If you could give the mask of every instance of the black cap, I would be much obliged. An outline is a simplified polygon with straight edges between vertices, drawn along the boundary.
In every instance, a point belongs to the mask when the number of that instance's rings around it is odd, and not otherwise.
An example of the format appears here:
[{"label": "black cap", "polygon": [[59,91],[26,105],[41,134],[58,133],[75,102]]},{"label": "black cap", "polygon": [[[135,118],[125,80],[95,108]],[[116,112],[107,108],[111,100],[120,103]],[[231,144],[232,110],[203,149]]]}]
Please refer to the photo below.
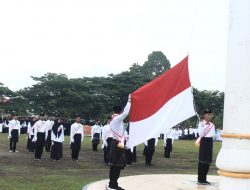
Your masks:
[{"label": "black cap", "polygon": [[11,117],[17,116],[17,115],[14,111],[11,113]]},{"label": "black cap", "polygon": [[76,114],[75,117],[75,118],[80,117],[81,117],[80,114]]},{"label": "black cap", "polygon": [[204,110],[204,114],[208,114],[212,113],[211,109],[207,108]]}]

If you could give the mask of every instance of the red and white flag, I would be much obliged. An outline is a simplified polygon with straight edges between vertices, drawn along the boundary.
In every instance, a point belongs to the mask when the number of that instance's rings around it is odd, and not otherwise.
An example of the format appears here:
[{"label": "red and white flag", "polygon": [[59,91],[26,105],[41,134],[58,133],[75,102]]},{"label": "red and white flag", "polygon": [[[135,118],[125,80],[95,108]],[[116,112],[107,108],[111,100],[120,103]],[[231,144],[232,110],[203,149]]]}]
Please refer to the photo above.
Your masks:
[{"label": "red and white flag", "polygon": [[196,114],[194,109],[192,89],[189,77],[188,66],[188,56],[178,64],[155,79],[140,88],[131,94],[131,102],[130,121],[129,136],[128,145],[131,149],[135,146],[140,144],[150,139],[160,135],[160,133],[164,133],[173,127]]}]

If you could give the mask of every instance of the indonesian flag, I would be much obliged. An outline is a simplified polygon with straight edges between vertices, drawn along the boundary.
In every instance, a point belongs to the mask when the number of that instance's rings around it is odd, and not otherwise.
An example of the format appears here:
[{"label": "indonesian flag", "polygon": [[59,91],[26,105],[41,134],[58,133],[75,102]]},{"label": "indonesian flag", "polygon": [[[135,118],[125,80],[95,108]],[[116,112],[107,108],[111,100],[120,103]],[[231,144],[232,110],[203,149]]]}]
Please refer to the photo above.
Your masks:
[{"label": "indonesian flag", "polygon": [[129,136],[128,145],[131,149],[135,146],[160,135],[160,133],[164,133],[183,121],[188,119],[196,114],[194,109],[192,89],[189,77],[188,66],[188,56],[178,64],[155,79],[140,88],[131,94],[131,104],[130,121]]}]

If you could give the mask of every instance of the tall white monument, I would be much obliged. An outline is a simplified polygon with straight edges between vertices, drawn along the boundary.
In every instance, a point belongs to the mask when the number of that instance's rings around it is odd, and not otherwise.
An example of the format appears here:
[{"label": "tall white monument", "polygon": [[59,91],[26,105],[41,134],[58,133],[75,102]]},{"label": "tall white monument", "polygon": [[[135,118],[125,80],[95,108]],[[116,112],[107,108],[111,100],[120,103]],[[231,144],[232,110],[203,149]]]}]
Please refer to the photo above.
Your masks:
[{"label": "tall white monument", "polygon": [[250,0],[231,0],[230,5],[230,15],[228,39],[227,73],[226,80],[225,101],[224,112],[223,141],[221,150],[217,158],[216,164],[219,169],[220,179],[220,190],[250,190]]}]

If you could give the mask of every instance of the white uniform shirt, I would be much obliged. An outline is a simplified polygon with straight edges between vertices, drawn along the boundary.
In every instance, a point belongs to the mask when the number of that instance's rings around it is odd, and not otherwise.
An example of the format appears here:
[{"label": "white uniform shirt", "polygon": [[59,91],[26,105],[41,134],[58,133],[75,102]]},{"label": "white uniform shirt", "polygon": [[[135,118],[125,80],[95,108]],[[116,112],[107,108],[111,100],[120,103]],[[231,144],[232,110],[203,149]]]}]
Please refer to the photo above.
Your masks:
[{"label": "white uniform shirt", "polygon": [[124,109],[123,113],[119,114],[120,115],[115,115],[110,123],[110,127],[112,132],[113,138],[119,141],[122,139],[120,138],[124,138],[124,132],[125,130],[123,121],[128,115],[130,110],[131,104],[130,102],[127,102],[127,104]]},{"label": "white uniform shirt", "polygon": [[102,128],[102,136],[103,144],[107,145],[105,144],[108,142],[106,142],[108,138],[113,138],[112,131],[111,133],[110,125],[108,124],[106,125]]},{"label": "white uniform shirt", "polygon": [[51,130],[54,124],[54,121],[51,120],[47,120],[45,123],[47,127],[47,130]]},{"label": "white uniform shirt", "polygon": [[56,136],[52,130],[51,132],[51,140],[57,142],[64,142],[64,129],[63,125],[60,125],[58,128],[58,132],[61,131],[61,135],[60,136]]},{"label": "white uniform shirt", "polygon": [[36,141],[37,139],[37,133],[44,133],[46,134],[45,137],[46,140],[47,136],[47,129],[46,122],[43,120],[38,120],[34,125],[34,137],[33,141]]},{"label": "white uniform shirt", "polygon": [[99,134],[101,138],[101,126],[99,125],[93,125],[91,129],[91,138],[93,138],[94,134],[99,133]]},{"label": "white uniform shirt", "polygon": [[74,141],[74,135],[77,134],[81,134],[81,142],[83,142],[84,134],[83,125],[80,123],[75,122],[75,123],[71,125],[70,139],[70,143],[73,143]]},{"label": "white uniform shirt", "polygon": [[32,127],[31,125],[31,122],[29,122],[28,125],[27,134],[28,132],[29,136],[34,135],[34,129],[35,123]]},{"label": "white uniform shirt", "polygon": [[2,133],[3,123],[0,123],[0,133]]},{"label": "white uniform shirt", "polygon": [[20,136],[20,131],[21,125],[20,127],[20,122],[17,120],[12,119],[11,122],[10,120],[8,125],[9,131],[9,137],[11,137],[11,131],[15,129],[17,129],[19,133]]},{"label": "white uniform shirt", "polygon": [[174,139],[174,134],[175,130],[174,129],[170,129],[169,131],[164,134],[164,145],[166,142],[167,138],[173,139],[172,140],[173,143]]},{"label": "white uniform shirt", "polygon": [[[200,122],[198,128],[198,132],[200,137],[212,137],[212,139],[215,135],[215,127],[213,123],[209,122],[208,123],[204,120]],[[208,126],[212,127],[210,131],[206,134],[205,135],[205,130],[206,130]]]}]

